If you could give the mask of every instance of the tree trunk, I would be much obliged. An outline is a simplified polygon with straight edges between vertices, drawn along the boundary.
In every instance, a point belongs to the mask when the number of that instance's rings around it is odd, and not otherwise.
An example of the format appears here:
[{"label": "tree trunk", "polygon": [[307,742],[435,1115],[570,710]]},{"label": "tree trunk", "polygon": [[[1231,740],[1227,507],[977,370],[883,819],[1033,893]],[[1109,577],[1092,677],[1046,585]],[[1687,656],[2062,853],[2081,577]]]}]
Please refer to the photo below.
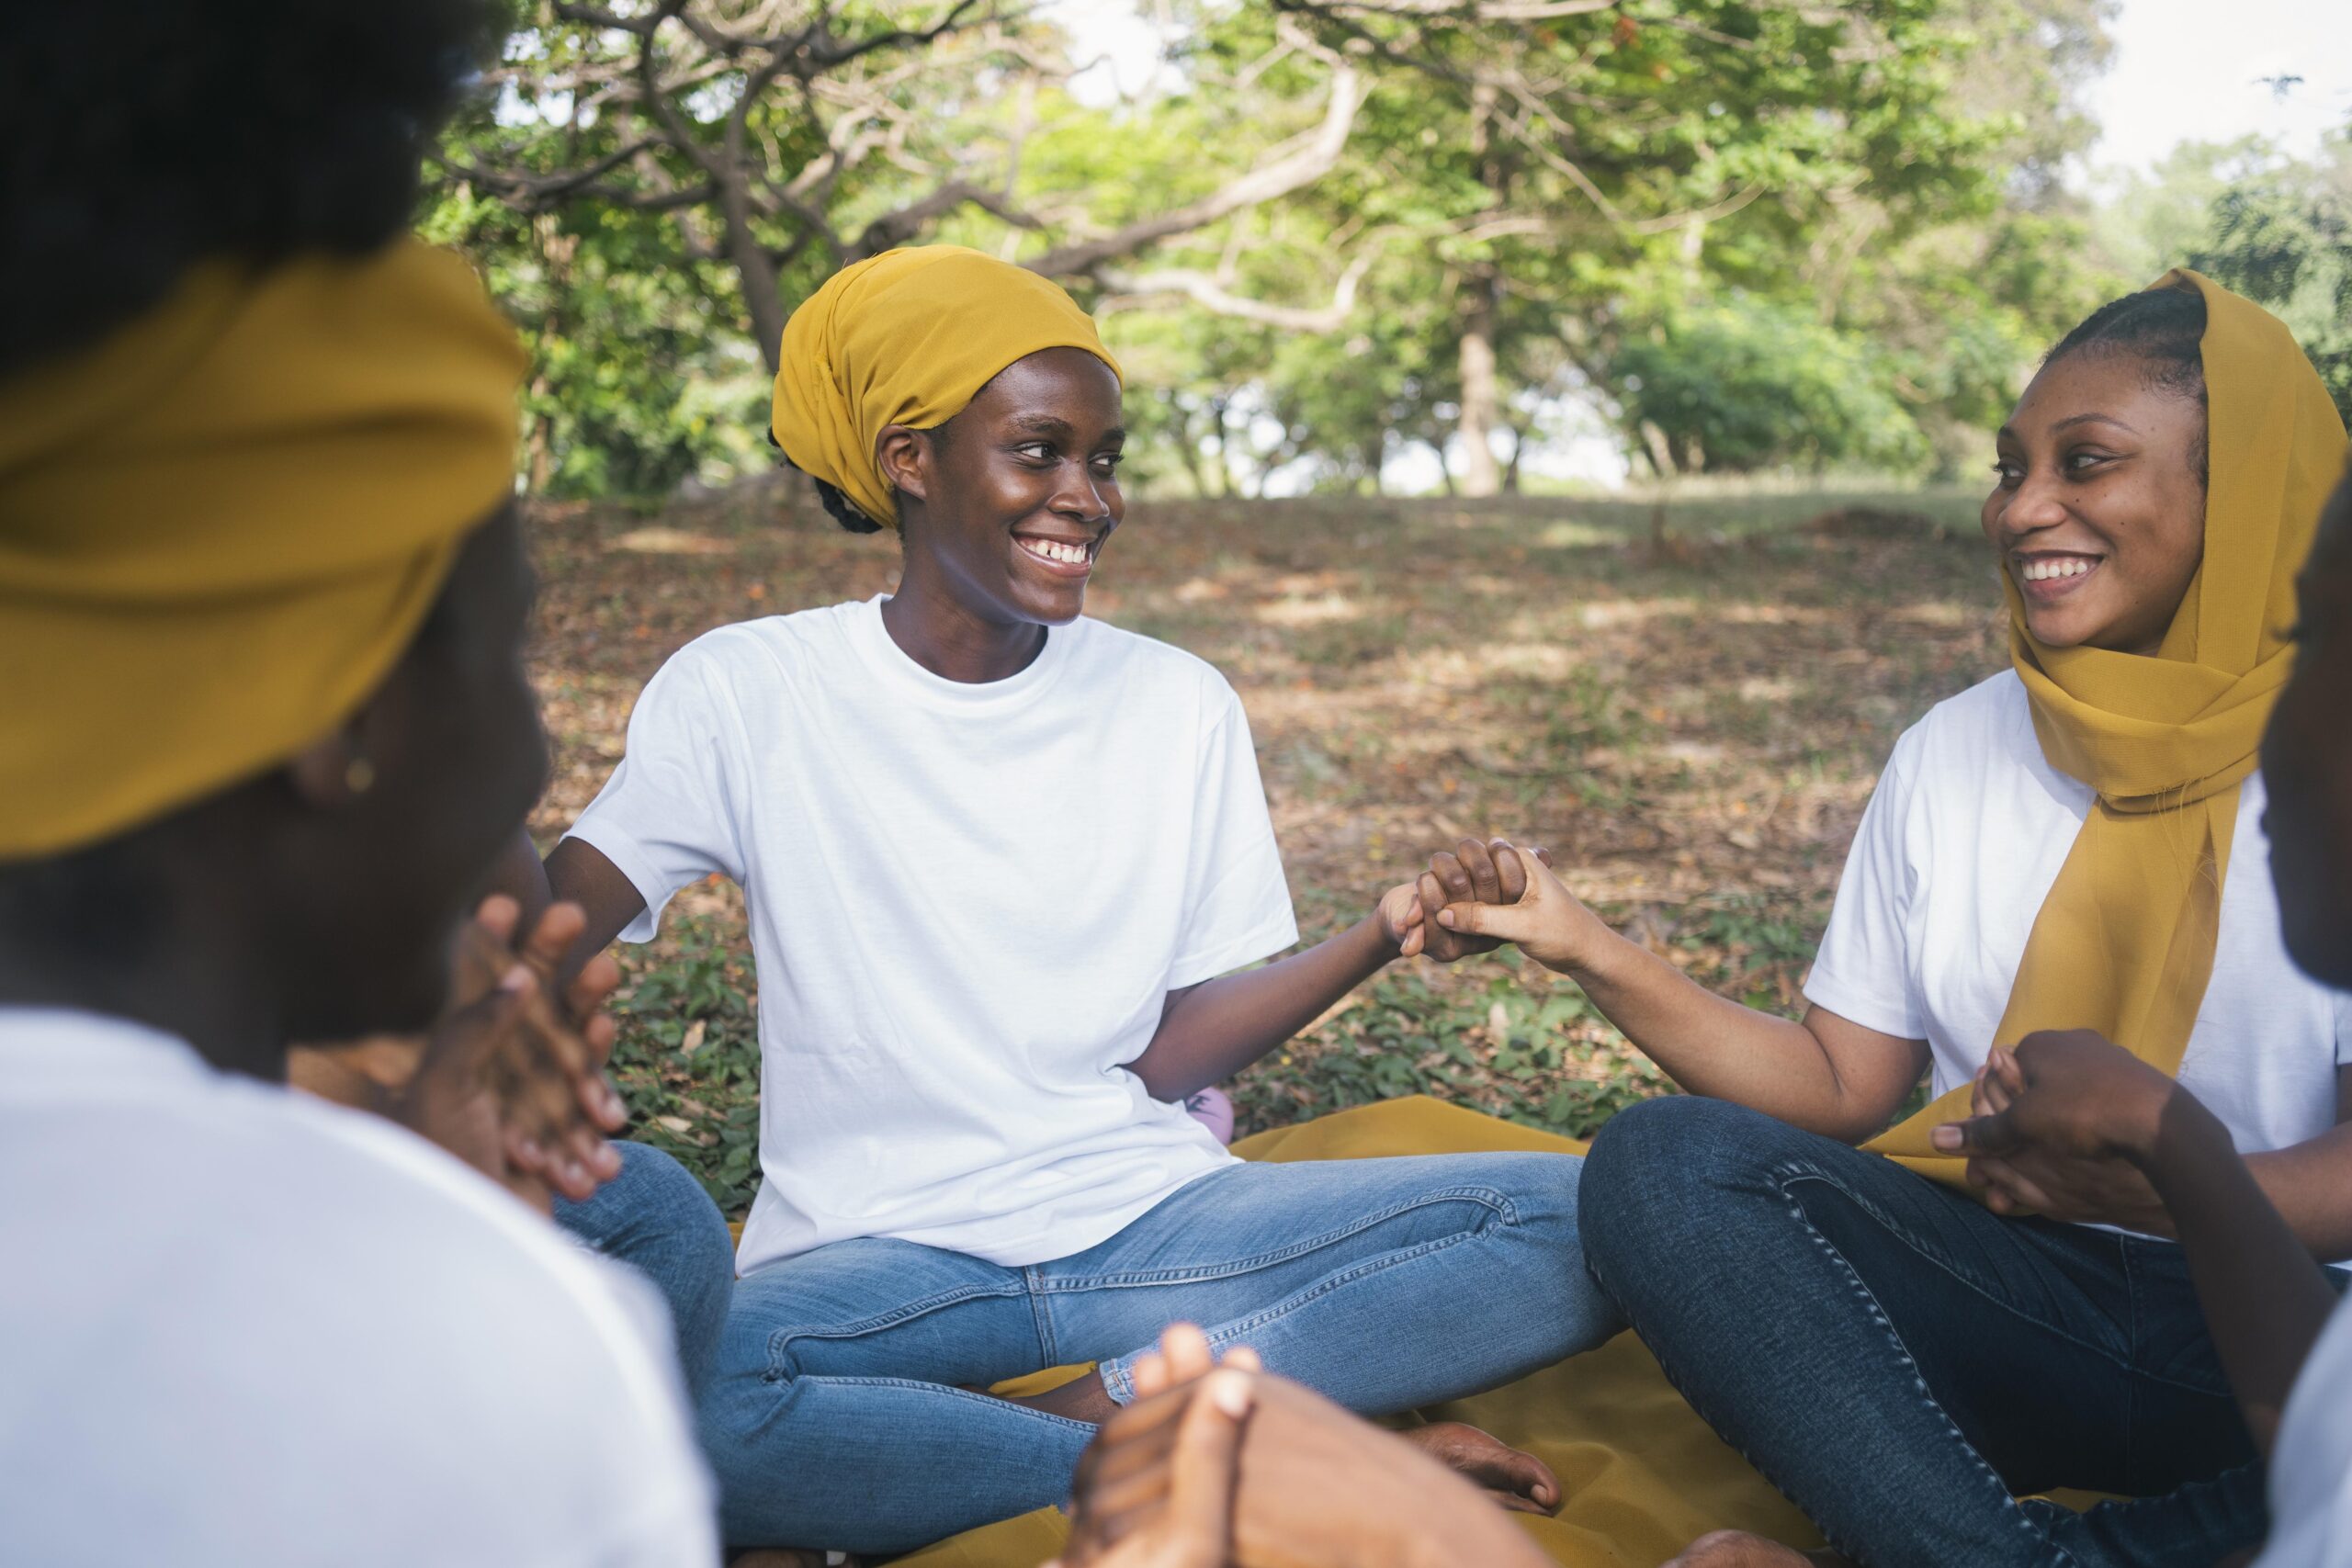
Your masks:
[{"label": "tree trunk", "polygon": [[786,317],[780,296],[780,279],[775,264],[752,227],[750,205],[742,179],[715,174],[723,224],[724,254],[737,272],[752,326],[752,332],[771,377],[780,367],[781,339]]},{"label": "tree trunk", "polygon": [[1459,351],[1459,369],[1462,393],[1458,434],[1463,455],[1462,494],[1471,497],[1493,497],[1501,491],[1501,474],[1491,446],[1491,434],[1499,420],[1499,398],[1495,352],[1496,291],[1491,279],[1478,279],[1469,290],[1470,303]]},{"label": "tree trunk", "polygon": [[1221,396],[1211,399],[1210,438],[1213,444],[1209,469],[1216,479],[1215,497],[1220,500],[1231,499],[1235,487],[1234,477],[1228,461],[1227,444],[1227,400]]}]

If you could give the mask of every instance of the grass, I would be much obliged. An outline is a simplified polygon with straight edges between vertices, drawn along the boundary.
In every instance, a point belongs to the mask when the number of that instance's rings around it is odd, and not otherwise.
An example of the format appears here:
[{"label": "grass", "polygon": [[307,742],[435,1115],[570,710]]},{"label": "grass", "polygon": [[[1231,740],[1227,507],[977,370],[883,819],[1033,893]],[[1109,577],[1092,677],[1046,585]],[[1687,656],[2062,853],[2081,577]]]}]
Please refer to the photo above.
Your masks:
[{"label": "grass", "polygon": [[[1380,893],[1464,834],[1508,833],[1547,844],[1569,883],[1616,924],[1710,986],[1758,1007],[1792,1013],[1860,808],[1894,738],[1929,705],[2003,665],[1996,593],[1966,496],[1715,494],[1670,502],[1662,541],[1648,501],[1535,498],[1483,503],[1345,500],[1138,505],[1107,555],[1089,613],[1192,649],[1222,668],[1248,706],[1303,930],[1310,942],[1361,917]],[[897,563],[888,538],[853,537],[771,495],[690,509],[541,507],[533,525],[545,586],[536,667],[557,749],[556,782],[533,827],[549,840],[584,806],[618,758],[633,695],[669,651],[711,626],[885,591]],[[1245,1132],[1374,1100],[1424,1091],[1552,1130],[1582,1136],[1631,1100],[1671,1088],[1563,982],[1506,951],[1453,967],[1395,966],[1233,1085]],[[657,942],[626,951],[617,1071],[642,1137],[677,1151],[736,1214],[756,1183],[756,989],[734,889],[707,885],[682,893]]]}]

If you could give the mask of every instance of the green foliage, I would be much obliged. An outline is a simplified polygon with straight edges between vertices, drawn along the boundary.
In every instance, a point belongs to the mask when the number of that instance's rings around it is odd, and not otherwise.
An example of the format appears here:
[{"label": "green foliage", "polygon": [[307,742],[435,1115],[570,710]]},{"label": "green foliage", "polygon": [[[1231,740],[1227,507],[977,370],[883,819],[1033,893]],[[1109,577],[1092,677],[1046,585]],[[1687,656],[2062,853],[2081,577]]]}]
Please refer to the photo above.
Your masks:
[{"label": "green foliage", "polygon": [[2288,324],[2326,381],[2341,414],[2352,422],[2352,130],[2332,142],[2330,161],[2318,166],[2289,166],[2256,182],[2222,192],[2211,209],[2210,238],[2188,264],[2272,310]]},{"label": "green foliage", "polygon": [[1669,1087],[1655,1067],[1618,1047],[1593,1040],[1590,1004],[1574,988],[1532,992],[1511,976],[1497,976],[1477,992],[1440,991],[1410,970],[1384,976],[1368,986],[1357,1004],[1318,1034],[1295,1042],[1244,1073],[1234,1087],[1239,1130],[1251,1133],[1360,1105],[1419,1094],[1469,1106],[1566,1137],[1588,1137],[1619,1109]]},{"label": "green foliage", "polygon": [[732,944],[739,933],[706,917],[675,920],[665,957],[639,964],[612,1008],[621,1030],[610,1067],[632,1115],[628,1135],[669,1151],[697,1177],[729,1217],[741,1217],[758,1184],[760,1053],[748,956]]},{"label": "green foliage", "polygon": [[1721,304],[1677,312],[1650,337],[1624,344],[1611,361],[1623,418],[1636,436],[1645,424],[1659,432],[1681,469],[1742,472],[1795,464],[1815,473],[1833,467],[1870,467],[1890,471],[1914,470],[1928,455],[1928,443],[1915,420],[1889,388],[1890,367],[1868,345],[1796,308],[1735,295]]}]

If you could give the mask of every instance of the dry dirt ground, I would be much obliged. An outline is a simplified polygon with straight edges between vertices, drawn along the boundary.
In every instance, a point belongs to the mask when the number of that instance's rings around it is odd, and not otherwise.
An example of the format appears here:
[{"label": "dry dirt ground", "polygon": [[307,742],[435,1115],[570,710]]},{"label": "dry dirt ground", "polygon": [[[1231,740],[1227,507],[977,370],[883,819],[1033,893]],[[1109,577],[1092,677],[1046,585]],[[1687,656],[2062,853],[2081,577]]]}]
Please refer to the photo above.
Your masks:
[{"label": "dry dirt ground", "polygon": [[[1089,613],[1193,650],[1224,671],[1248,707],[1303,930],[1310,941],[1363,915],[1380,892],[1464,834],[1523,836],[1549,846],[1566,880],[1606,915],[1708,984],[1759,1006],[1792,1010],[1859,814],[1893,739],[1928,707],[2005,663],[1994,581],[1969,497],[1757,496],[1678,503],[1660,539],[1648,504],[1529,498],[1489,503],[1351,500],[1137,505],[1106,553]],[[544,580],[536,667],[558,761],[534,830],[549,841],[589,800],[619,757],[634,694],[669,652],[712,626],[886,591],[896,575],[893,539],[844,535],[811,509],[757,496],[666,510],[544,506],[534,516],[535,547]],[[1235,1085],[1246,1131],[1377,1098],[1427,1091],[1559,1131],[1586,1134],[1622,1103],[1668,1087],[1563,982],[1506,951],[1454,966],[1397,965]],[[734,890],[713,885],[683,896],[659,942],[623,953],[629,974],[618,1068],[643,1135],[685,1156],[734,1213],[755,1179],[754,986]]]}]

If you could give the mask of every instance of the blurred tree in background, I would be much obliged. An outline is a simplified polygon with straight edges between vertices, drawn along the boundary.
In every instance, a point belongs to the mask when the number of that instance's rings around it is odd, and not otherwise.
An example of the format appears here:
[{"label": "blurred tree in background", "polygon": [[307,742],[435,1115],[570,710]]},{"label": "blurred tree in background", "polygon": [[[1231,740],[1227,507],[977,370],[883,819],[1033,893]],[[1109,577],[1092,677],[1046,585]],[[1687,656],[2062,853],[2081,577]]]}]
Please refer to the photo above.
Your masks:
[{"label": "blurred tree in background", "polygon": [[647,493],[768,469],[762,410],[785,315],[835,267],[905,242],[969,243],[1061,278],[1101,315],[1127,370],[1142,481],[1216,496],[1283,484],[1376,489],[1405,456],[1465,495],[1516,488],[1526,458],[1578,413],[1657,477],[1783,468],[1947,475],[1975,458],[2033,357],[2093,304],[2187,258],[2286,311],[2342,390],[2347,368],[2346,152],[2298,166],[2260,147],[2189,150],[2097,211],[2058,177],[2088,140],[2078,95],[2105,58],[2107,0],[1140,0],[1135,12],[1168,41],[1163,70],[1126,96],[1087,90],[1058,9],[1000,0],[519,0],[499,60],[445,141],[425,231],[469,249],[534,345],[526,455],[533,488],[557,494]]}]

